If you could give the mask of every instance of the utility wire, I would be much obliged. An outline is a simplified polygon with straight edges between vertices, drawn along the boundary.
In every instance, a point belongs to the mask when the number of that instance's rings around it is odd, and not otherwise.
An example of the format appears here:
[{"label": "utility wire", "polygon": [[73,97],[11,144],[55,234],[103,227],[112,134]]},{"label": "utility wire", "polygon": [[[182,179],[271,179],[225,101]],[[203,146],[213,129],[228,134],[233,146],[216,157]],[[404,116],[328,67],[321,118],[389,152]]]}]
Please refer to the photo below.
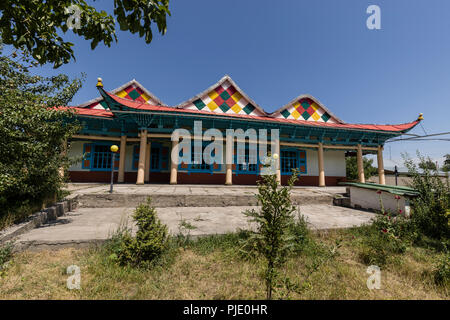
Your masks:
[{"label": "utility wire", "polygon": [[[406,142],[425,141],[450,141],[450,139],[430,138],[432,139],[407,139],[406,138]],[[401,139],[396,139],[398,140],[386,141],[386,143],[393,142],[405,141],[405,140]]]},{"label": "utility wire", "polygon": [[422,122],[419,123],[421,127],[425,134],[426,136],[427,134],[427,133],[424,128],[422,124]]},{"label": "utility wire", "polygon": [[[404,138],[399,138],[388,141],[385,142],[388,143],[386,142],[404,141],[418,141],[419,139],[424,140],[426,140],[422,138],[424,138],[438,136],[450,134],[450,132],[442,132],[444,133],[429,134],[422,136],[416,136]],[[448,141],[448,139],[436,139],[439,140]],[[432,140],[434,139],[430,139],[428,140]]]}]

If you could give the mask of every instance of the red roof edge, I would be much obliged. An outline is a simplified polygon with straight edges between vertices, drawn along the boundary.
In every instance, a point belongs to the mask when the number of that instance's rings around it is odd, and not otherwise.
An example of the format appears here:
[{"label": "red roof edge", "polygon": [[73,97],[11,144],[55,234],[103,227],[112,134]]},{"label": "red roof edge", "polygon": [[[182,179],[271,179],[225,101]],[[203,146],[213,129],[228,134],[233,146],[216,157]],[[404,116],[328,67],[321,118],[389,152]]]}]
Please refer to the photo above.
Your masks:
[{"label": "red roof edge", "polygon": [[[421,121],[418,119],[412,122],[401,124],[396,124],[392,125],[388,124],[384,125],[372,124],[360,124],[338,123],[330,123],[320,122],[289,119],[275,118],[267,116],[255,116],[236,114],[225,114],[214,113],[206,111],[183,109],[165,106],[155,106],[126,99],[117,96],[106,91],[101,90],[112,99],[118,103],[131,109],[162,112],[185,113],[209,116],[221,116],[239,119],[244,119],[256,121],[266,121],[306,126],[342,129],[360,130],[383,131],[388,132],[403,133],[411,129]],[[73,109],[80,115],[106,117],[110,118],[114,116],[112,112],[107,110],[70,107]]]}]

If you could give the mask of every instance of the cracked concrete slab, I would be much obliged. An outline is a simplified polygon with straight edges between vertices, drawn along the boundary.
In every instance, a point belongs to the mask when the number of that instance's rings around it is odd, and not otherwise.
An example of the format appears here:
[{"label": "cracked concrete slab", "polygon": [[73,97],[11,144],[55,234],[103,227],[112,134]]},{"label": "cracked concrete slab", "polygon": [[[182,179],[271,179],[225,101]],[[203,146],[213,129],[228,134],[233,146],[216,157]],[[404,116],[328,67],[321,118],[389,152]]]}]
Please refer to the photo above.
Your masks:
[{"label": "cracked concrete slab", "polygon": [[[90,243],[98,243],[107,239],[119,228],[125,226],[135,229],[131,218],[134,208],[115,208],[80,208],[60,218],[52,223],[48,223],[19,236],[17,240],[19,247],[26,248],[53,248],[59,246],[84,246]],[[189,232],[193,236],[221,234],[252,228],[248,218],[241,212],[258,207],[250,206],[240,206],[236,207],[175,207],[157,208],[158,215],[162,222],[168,226],[169,232],[173,235],[180,233],[180,221],[184,220],[196,228]],[[369,223],[375,215],[374,213],[324,204],[300,205],[300,211],[306,218],[311,229],[319,230],[351,227]]]}]

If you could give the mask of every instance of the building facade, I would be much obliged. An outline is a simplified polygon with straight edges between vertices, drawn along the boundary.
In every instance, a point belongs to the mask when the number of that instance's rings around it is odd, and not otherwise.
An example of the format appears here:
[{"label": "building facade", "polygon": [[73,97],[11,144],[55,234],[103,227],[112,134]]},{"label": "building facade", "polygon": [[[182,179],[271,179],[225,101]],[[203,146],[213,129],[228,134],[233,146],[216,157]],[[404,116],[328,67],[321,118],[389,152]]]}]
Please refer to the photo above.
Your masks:
[{"label": "building facade", "polygon": [[[105,90],[101,79],[96,83],[101,96],[76,107],[67,107],[74,111],[83,128],[70,142],[69,156],[82,159],[68,170],[72,182],[109,182],[112,164],[115,168],[114,179],[120,183],[223,184],[255,184],[260,177],[264,161],[259,154],[261,144],[238,144],[244,140],[249,143],[248,132],[256,132],[278,130],[279,143],[271,153],[279,155],[277,162],[277,177],[282,184],[286,183],[295,167],[299,173],[297,184],[317,186],[336,185],[345,179],[346,173],[345,158],[347,153],[356,153],[358,158],[359,181],[364,182],[362,155],[370,153],[378,155],[379,183],[385,184],[382,153],[383,145],[388,139],[402,135],[418,124],[422,117],[408,123],[396,125],[378,125],[350,124],[342,121],[311,95],[300,95],[274,112],[269,114],[260,107],[228,76],[224,76],[221,80],[196,96],[176,106],[168,106],[135,80],[109,92]],[[192,134],[192,139],[200,139],[193,130],[199,122],[202,127],[202,132],[206,134],[210,128],[223,135],[223,139],[215,139],[224,146],[220,161],[209,163],[199,156],[212,141],[201,141],[199,149],[192,148],[191,161],[177,162],[185,150],[174,153],[183,139],[174,138],[172,134],[176,129],[183,129]],[[226,139],[226,130],[242,130],[245,135]],[[113,165],[110,148],[114,144],[120,146]],[[268,134],[269,143],[275,138]]]}]

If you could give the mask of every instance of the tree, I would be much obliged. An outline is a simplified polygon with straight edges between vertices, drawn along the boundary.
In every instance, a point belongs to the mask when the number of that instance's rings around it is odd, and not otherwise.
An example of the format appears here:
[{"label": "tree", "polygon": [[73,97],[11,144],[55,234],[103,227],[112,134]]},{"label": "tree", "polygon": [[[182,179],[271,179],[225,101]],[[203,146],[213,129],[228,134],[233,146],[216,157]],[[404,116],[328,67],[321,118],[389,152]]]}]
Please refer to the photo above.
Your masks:
[{"label": "tree", "polygon": [[9,0],[0,2],[0,34],[4,43],[12,45],[17,49],[27,49],[40,64],[53,63],[55,69],[75,58],[72,48],[74,43],[66,41],[60,36],[61,32],[65,34],[72,27],[73,33],[91,42],[91,49],[95,49],[100,41],[109,47],[113,41],[117,41],[115,26],[115,17],[122,31],[127,31],[145,38],[146,43],[150,43],[153,36],[151,26],[152,22],[156,24],[159,32],[164,35],[166,31],[166,16],[171,14],[168,7],[170,0],[114,0],[114,12],[114,17],[89,5],[83,0]]},{"label": "tree", "polygon": [[418,166],[419,166],[420,169],[425,170],[425,169],[430,170],[437,170],[437,167],[435,162],[429,158],[427,159],[421,159],[421,160]]},{"label": "tree", "polygon": [[450,170],[450,154],[446,154],[445,157],[444,163],[442,169],[442,171],[447,172],[449,172]]},{"label": "tree", "polygon": [[66,75],[59,75],[51,77],[44,77],[30,74],[32,60],[27,54],[14,58],[2,55],[1,44],[0,45],[0,185],[0,228],[6,224],[16,221],[26,214],[37,206],[39,210],[44,200],[52,198],[59,193],[64,182],[64,178],[59,175],[60,168],[66,168],[70,165],[65,151],[65,141],[79,128],[74,122],[70,122],[72,118],[72,112],[57,107],[66,105],[81,86],[81,78],[70,81]]},{"label": "tree", "polygon": [[[357,158],[353,156],[351,157],[346,157],[346,173],[347,179],[352,180],[356,180],[358,179]],[[368,179],[373,176],[377,174],[377,168],[373,167],[373,159],[368,159],[365,157],[363,157],[363,165],[365,178]]]},{"label": "tree", "polygon": [[251,209],[244,212],[245,215],[251,218],[251,221],[255,222],[257,230],[252,233],[245,246],[257,251],[257,253],[265,258],[266,262],[265,278],[267,299],[272,299],[272,293],[277,274],[277,269],[285,264],[288,252],[294,244],[294,238],[290,232],[294,223],[294,219],[293,212],[297,209],[292,203],[290,197],[290,191],[297,178],[298,174],[294,172],[290,179],[287,187],[283,187],[279,186],[275,175],[262,175],[262,182],[258,182],[258,192],[257,196],[258,202],[261,206],[260,210]]}]

